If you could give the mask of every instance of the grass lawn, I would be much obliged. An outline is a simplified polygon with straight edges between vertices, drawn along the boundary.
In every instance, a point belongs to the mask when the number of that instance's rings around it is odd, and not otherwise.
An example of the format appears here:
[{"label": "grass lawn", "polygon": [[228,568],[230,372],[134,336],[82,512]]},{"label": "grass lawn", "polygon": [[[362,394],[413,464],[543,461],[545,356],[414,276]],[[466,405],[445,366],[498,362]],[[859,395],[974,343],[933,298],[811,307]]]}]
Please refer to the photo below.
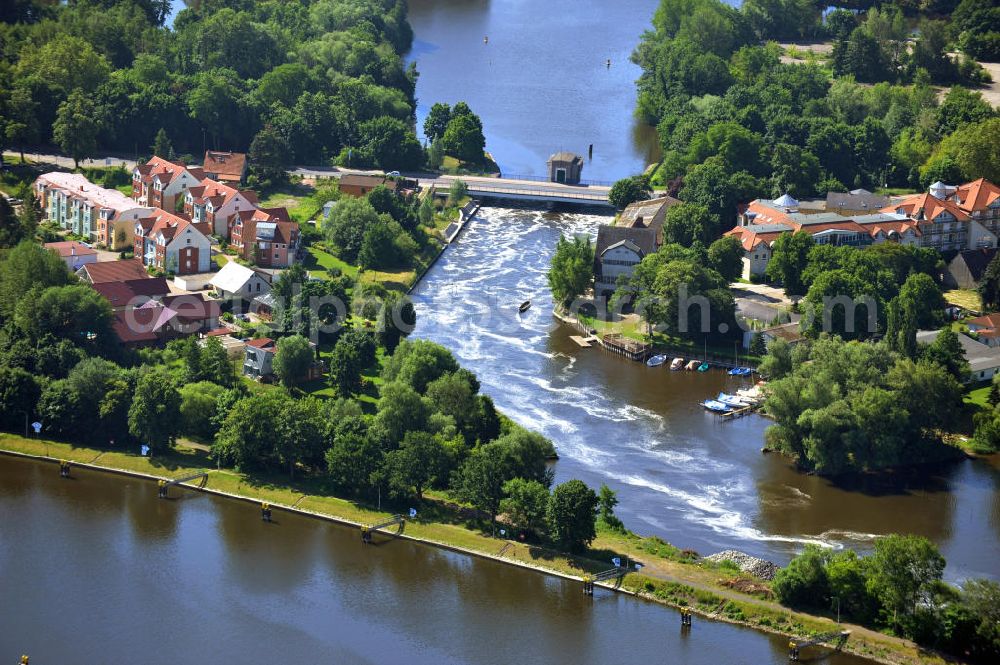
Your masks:
[{"label": "grass lawn", "polygon": [[947,303],[955,305],[974,312],[982,312],[982,306],[981,299],[976,291],[967,289],[957,289],[944,292],[944,296]]},{"label": "grass lawn", "polygon": [[327,269],[338,269],[344,274],[356,279],[359,271],[357,267],[350,264],[324,250],[320,249],[315,246],[311,246],[307,248],[307,256],[304,262],[304,266],[310,274],[319,277],[325,277]]},{"label": "grass lawn", "polygon": [[964,396],[964,402],[968,404],[973,404],[985,409],[990,407],[989,406],[988,398],[991,387],[990,385],[986,385],[967,392]]},{"label": "grass lawn", "polygon": [[316,189],[308,186],[299,184],[286,184],[279,188],[268,192],[267,197],[260,201],[260,206],[265,208],[282,207],[287,208],[290,218],[302,224],[315,217],[323,204],[315,200]]}]

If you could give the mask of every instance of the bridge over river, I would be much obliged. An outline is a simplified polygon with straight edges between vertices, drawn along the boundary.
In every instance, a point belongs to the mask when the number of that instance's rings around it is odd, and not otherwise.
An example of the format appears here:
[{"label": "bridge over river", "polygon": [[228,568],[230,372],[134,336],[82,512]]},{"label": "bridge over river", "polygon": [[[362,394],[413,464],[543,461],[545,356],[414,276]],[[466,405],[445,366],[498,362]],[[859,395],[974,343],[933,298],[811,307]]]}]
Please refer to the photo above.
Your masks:
[{"label": "bridge over river", "polygon": [[[587,182],[577,185],[558,183],[523,176],[506,178],[498,177],[437,175],[422,173],[403,173],[405,177],[416,180],[423,189],[433,187],[442,193],[446,192],[454,180],[461,179],[468,187],[469,195],[478,199],[500,199],[544,203],[558,203],[575,205],[611,207],[608,197],[610,186],[604,183]],[[330,177],[338,179],[346,174],[383,175],[378,171],[370,171],[330,167],[299,167],[290,171],[291,174],[306,177]]]}]

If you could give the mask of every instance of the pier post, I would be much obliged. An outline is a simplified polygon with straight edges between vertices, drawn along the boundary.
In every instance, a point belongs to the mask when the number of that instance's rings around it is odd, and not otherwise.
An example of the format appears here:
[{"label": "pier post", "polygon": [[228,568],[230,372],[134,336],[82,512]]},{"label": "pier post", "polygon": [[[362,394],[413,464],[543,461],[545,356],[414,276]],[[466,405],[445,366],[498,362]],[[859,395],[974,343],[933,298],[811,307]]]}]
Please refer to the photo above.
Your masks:
[{"label": "pier post", "polygon": [[692,625],[692,615],[690,611],[681,609],[681,624],[683,628],[690,628]]},{"label": "pier post", "polygon": [[272,514],[270,506],[268,502],[261,502],[261,517],[264,522],[270,523],[272,518]]},{"label": "pier post", "polygon": [[162,499],[167,498],[167,485],[165,480],[161,479],[158,482],[158,497]]},{"label": "pier post", "polygon": [[29,665],[29,656],[27,655],[22,655],[20,659],[20,665]]},{"label": "pier post", "polygon": [[593,596],[594,590],[594,580],[592,576],[588,576],[583,579],[584,585],[583,590],[584,594],[589,596]]},{"label": "pier post", "polygon": [[367,527],[362,527],[361,532],[362,540],[363,544],[371,544],[372,540],[371,533],[371,529]]},{"label": "pier post", "polygon": [[70,463],[65,460],[60,460],[60,476],[63,478],[70,478]]},{"label": "pier post", "polygon": [[789,660],[795,662],[799,661],[799,650],[797,644],[793,641],[789,641]]}]

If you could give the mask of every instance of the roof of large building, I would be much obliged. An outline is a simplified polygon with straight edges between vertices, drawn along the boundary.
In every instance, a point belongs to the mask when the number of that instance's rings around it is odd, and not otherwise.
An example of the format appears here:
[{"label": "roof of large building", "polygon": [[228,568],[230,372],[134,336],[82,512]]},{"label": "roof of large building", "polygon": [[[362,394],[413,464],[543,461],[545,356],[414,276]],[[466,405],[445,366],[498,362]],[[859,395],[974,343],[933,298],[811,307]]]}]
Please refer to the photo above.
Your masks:
[{"label": "roof of large building", "polygon": [[[664,220],[668,209],[682,202],[678,199],[668,196],[633,202],[626,207],[619,216],[615,226],[638,228],[652,228],[661,234]],[[658,241],[662,243],[662,237],[658,237]]]},{"label": "roof of large building", "polygon": [[81,267],[77,274],[92,284],[100,284],[108,282],[117,282],[138,279],[146,279],[151,278],[142,263],[138,258],[114,261],[91,263]]},{"label": "roof of large building", "polygon": [[189,227],[200,235],[204,235],[192,221],[186,218],[157,208],[153,214],[138,221],[137,225],[141,228],[145,237],[155,237],[161,235],[167,245],[177,234],[182,232]]},{"label": "roof of large building", "polygon": [[111,281],[91,285],[95,290],[110,302],[113,308],[123,307],[131,303],[135,304],[135,299],[140,298],[146,299],[165,296],[171,292],[164,277],[143,278],[120,281]]},{"label": "roof of large building", "polygon": [[148,183],[157,177],[165,184],[169,184],[187,172],[194,178],[199,180],[204,177],[204,173],[199,167],[190,167],[181,163],[173,162],[155,155],[145,163],[135,167],[135,171],[139,174],[142,181]]},{"label": "roof of large building", "polygon": [[983,178],[958,186],[956,193],[959,208],[969,213],[983,210],[997,202],[1000,197],[1000,187]]},{"label": "roof of large building", "polygon": [[[957,336],[963,349],[965,358],[969,365],[971,373],[1000,368],[1000,348],[991,347],[975,340],[964,334],[958,334]],[[928,344],[935,340],[940,331],[936,330],[918,331],[916,337],[918,342]]]},{"label": "roof of large building", "polygon": [[860,189],[846,193],[834,192],[828,192],[826,199],[826,206],[827,210],[834,209],[859,210],[879,210],[890,204],[890,198],[872,193],[866,190]]},{"label": "roof of large building", "polygon": [[631,247],[638,251],[644,256],[655,252],[657,248],[656,232],[652,229],[601,225],[598,230],[597,238],[595,246],[595,258],[599,261],[604,252],[627,241],[630,243]]},{"label": "roof of large building", "polygon": [[43,244],[45,248],[57,252],[62,258],[66,258],[76,256],[88,256],[97,254],[96,250],[78,241],[58,241]]},{"label": "roof of large building", "polygon": [[51,172],[40,175],[35,183],[40,182],[49,187],[64,191],[67,196],[83,201],[91,206],[113,210],[116,214],[139,207],[138,203],[117,190],[113,189],[106,189],[89,182],[83,175],[73,173]]},{"label": "roof of large building", "polygon": [[204,159],[203,168],[204,172],[214,174],[221,179],[230,180],[241,180],[246,170],[247,160],[245,153],[210,151],[206,151]]},{"label": "roof of large building", "polygon": [[882,212],[902,214],[917,221],[933,221],[943,213],[949,213],[958,220],[969,220],[969,215],[954,202],[946,199],[939,199],[929,193],[923,193],[907,197],[900,201],[891,204],[882,209]]}]

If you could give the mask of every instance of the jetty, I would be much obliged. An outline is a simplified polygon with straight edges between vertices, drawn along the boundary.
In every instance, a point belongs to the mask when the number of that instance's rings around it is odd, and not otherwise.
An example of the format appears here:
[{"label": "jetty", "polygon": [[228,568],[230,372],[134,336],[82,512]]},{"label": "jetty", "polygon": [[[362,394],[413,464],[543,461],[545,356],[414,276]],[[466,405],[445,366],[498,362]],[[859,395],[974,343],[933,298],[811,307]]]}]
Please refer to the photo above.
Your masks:
[{"label": "jetty", "polygon": [[626,337],[618,333],[611,333],[598,337],[598,343],[606,350],[634,361],[645,361],[650,355],[652,348],[651,344]]}]

